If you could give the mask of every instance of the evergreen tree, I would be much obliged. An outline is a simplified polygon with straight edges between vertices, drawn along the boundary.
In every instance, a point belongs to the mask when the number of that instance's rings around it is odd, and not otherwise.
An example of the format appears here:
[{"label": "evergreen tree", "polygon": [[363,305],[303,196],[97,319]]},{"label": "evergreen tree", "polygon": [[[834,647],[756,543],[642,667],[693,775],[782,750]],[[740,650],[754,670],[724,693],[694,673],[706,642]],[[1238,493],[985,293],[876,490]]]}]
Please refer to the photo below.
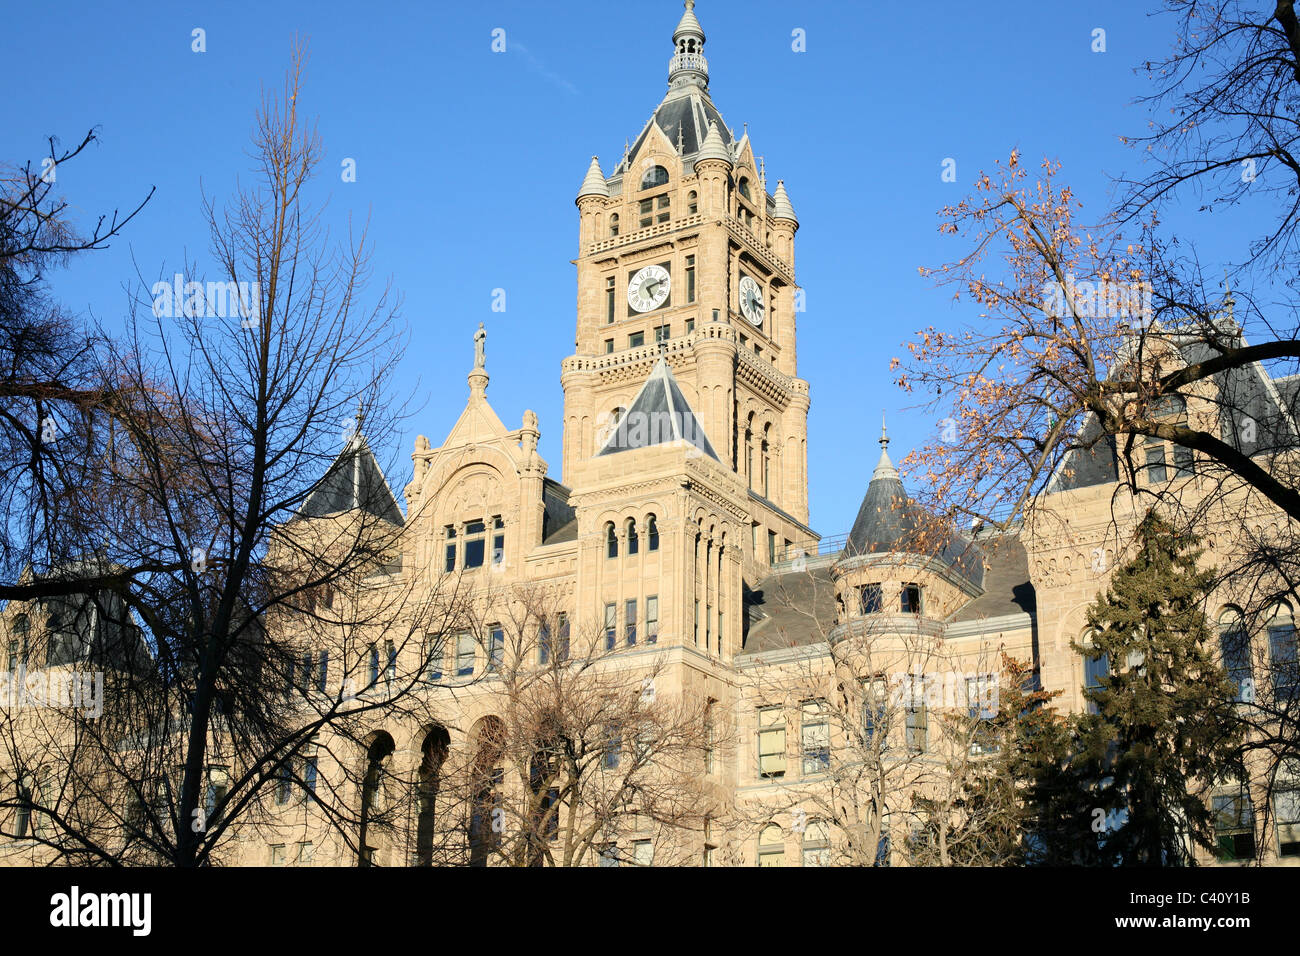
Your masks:
[{"label": "evergreen tree", "polygon": [[[1213,818],[1204,795],[1217,780],[1233,775],[1240,728],[1230,703],[1235,689],[1208,651],[1211,635],[1203,607],[1213,574],[1197,568],[1198,540],[1179,533],[1152,511],[1137,528],[1135,557],[1115,572],[1108,591],[1086,612],[1091,643],[1072,646],[1092,661],[1107,663],[1104,675],[1084,693],[1094,712],[1077,718],[1076,752],[1062,772],[1089,786],[1097,799],[1091,811],[1094,822],[1104,813],[1109,824],[1099,840],[1102,862],[1123,865],[1185,865],[1191,862],[1192,844],[1213,848]],[[1062,790],[1079,794],[1073,783]]]},{"label": "evergreen tree", "polygon": [[975,722],[974,739],[989,757],[971,764],[964,778],[961,797],[953,804],[960,821],[950,834],[953,861],[960,865],[1019,865],[1048,862],[1067,863],[1096,862],[1078,825],[1093,800],[1078,781],[1069,761],[1071,746],[1070,723],[1051,704],[1062,692],[1041,690],[1032,665],[1002,653],[997,706],[992,714],[970,715]]}]

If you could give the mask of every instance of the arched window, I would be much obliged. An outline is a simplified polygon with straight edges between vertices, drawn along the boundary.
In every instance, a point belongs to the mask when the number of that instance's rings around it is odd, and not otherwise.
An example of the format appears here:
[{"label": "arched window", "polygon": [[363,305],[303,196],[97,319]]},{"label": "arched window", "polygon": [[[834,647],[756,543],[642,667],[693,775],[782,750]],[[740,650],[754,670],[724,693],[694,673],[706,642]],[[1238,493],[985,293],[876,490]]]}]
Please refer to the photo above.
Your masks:
[{"label": "arched window", "polygon": [[419,768],[416,788],[417,806],[416,861],[417,866],[432,866],[435,835],[435,805],[440,783],[440,772],[448,754],[450,743],[449,734],[445,728],[436,726],[427,733],[421,746],[422,759]]},{"label": "arched window", "polygon": [[637,530],[635,519],[633,518],[627,520],[626,528],[627,544],[627,554],[630,556],[638,554],[639,548],[639,536]]},{"label": "arched window", "polygon": [[648,516],[647,523],[648,551],[653,552],[659,550],[659,534],[657,524],[656,516],[652,514]]},{"label": "arched window", "polygon": [[769,497],[770,451],[769,435],[771,426],[770,423],[764,426],[761,448],[761,466],[762,470],[761,481],[762,493],[764,497]]},{"label": "arched window", "polygon": [[488,853],[499,844],[501,829],[493,826],[495,816],[499,816],[504,776],[501,760],[504,749],[505,727],[500,718],[490,716],[479,719],[470,732],[470,743],[474,755],[472,767],[472,793],[469,826],[470,866],[486,866]]},{"label": "arched window", "polygon": [[740,177],[737,188],[739,193],[744,199],[753,201],[752,200],[748,177]]},{"label": "arched window", "polygon": [[[1104,653],[1094,656],[1092,649],[1092,636],[1090,632],[1085,637],[1083,641],[1084,688],[1086,692],[1090,691],[1095,692],[1103,689],[1102,680],[1110,674],[1110,664],[1108,654]],[[1087,699],[1088,712],[1096,715],[1099,711],[1097,703],[1091,699]]]},{"label": "arched window", "polygon": [[533,866],[543,866],[547,852],[547,846],[559,838],[561,808],[560,793],[568,757],[573,751],[572,741],[559,730],[559,720],[543,717],[537,748],[529,764],[529,787],[535,797],[532,808],[535,815],[528,828],[529,864]]},{"label": "arched window", "polygon": [[387,770],[386,763],[395,750],[395,742],[388,733],[380,731],[374,737],[367,752],[362,783],[360,825],[360,835],[358,847],[358,866],[373,866],[375,851],[377,847],[377,824],[384,810],[383,795]]},{"label": "arched window", "polygon": [[751,412],[747,419],[744,435],[745,455],[744,467],[747,486],[752,489],[754,485],[754,438],[753,434],[754,416]]},{"label": "arched window", "polygon": [[609,233],[610,237],[617,237],[619,234],[619,213],[613,213],[610,217],[610,229]]},{"label": "arched window", "polygon": [[781,828],[775,824],[768,824],[760,834],[758,844],[758,867],[782,867],[784,863],[784,839]]},{"label": "arched window", "polygon": [[802,845],[802,866],[807,867],[826,867],[830,865],[829,842],[829,832],[827,824],[821,820],[808,820],[803,834]]},{"label": "arched window", "polygon": [[605,535],[607,558],[617,558],[618,554],[618,540],[616,528],[613,522],[606,523],[606,531]]},{"label": "arched window", "polygon": [[1251,702],[1254,698],[1254,686],[1250,653],[1250,643],[1242,614],[1238,609],[1229,607],[1219,615],[1220,642],[1224,668],[1236,688],[1235,700]]},{"label": "arched window", "polygon": [[31,820],[32,797],[30,776],[19,776],[15,784],[16,790],[15,812],[13,825],[13,833],[14,839],[22,840],[27,838]]},{"label": "arched window", "polygon": [[640,188],[642,190],[651,189],[666,184],[669,179],[669,175],[667,171],[664,167],[656,165],[645,172],[642,178]]},{"label": "arched window", "polygon": [[1300,697],[1300,661],[1297,654],[1297,639],[1292,609],[1288,603],[1281,602],[1276,606],[1268,628],[1272,687],[1276,704],[1280,705]]},{"label": "arched window", "polygon": [[693,190],[688,192],[687,200],[688,208],[688,215],[694,215],[698,213],[698,199],[697,192]]}]

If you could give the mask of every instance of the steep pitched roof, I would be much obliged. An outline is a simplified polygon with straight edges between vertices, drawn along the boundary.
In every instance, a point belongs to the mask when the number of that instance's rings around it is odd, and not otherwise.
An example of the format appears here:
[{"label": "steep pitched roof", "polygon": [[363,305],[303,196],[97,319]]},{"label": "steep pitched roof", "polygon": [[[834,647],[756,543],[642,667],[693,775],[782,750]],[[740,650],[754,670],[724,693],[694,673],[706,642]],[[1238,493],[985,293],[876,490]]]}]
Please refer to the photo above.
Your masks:
[{"label": "steep pitched roof", "polygon": [[881,436],[882,453],[842,553],[846,558],[872,554],[917,553],[919,548],[940,560],[977,587],[982,585],[984,571],[983,558],[979,548],[963,536],[935,526],[907,494],[900,477],[887,453],[888,437]]},{"label": "steep pitched roof", "polygon": [[299,511],[300,517],[318,517],[360,510],[400,526],[405,522],[400,508],[364,436],[359,432],[352,437],[304,502]]},{"label": "steep pitched roof", "polygon": [[[1297,447],[1300,437],[1297,433],[1295,377],[1271,378],[1267,370],[1257,362],[1212,374],[1209,378],[1219,393],[1219,438],[1239,451],[1252,455],[1282,452]],[[1096,416],[1091,412],[1085,417],[1078,439],[1080,445],[1066,454],[1048,484],[1048,492],[1068,491],[1117,481],[1119,477],[1117,444],[1114,436],[1102,436]],[[1170,334],[1188,365],[1205,361],[1219,354],[1200,337],[1193,334],[1179,335],[1176,331]],[[1238,344],[1246,345],[1244,336],[1238,335]]]},{"label": "steep pitched roof", "polygon": [[702,426],[683,395],[665,359],[660,357],[642,387],[602,448],[597,453],[597,457],[674,441],[685,441],[716,460],[717,456]]}]

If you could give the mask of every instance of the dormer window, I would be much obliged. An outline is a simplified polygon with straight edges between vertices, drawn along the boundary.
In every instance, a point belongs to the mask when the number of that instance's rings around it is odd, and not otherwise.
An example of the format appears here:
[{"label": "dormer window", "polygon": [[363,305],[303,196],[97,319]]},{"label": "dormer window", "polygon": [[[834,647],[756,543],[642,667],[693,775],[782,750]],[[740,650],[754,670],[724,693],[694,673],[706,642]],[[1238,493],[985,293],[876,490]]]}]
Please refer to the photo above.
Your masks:
[{"label": "dormer window", "polygon": [[670,176],[664,167],[656,165],[645,172],[642,178],[640,189],[643,190],[655,188],[667,184]]},{"label": "dormer window", "polygon": [[[1166,444],[1172,449],[1172,478],[1190,477],[1194,469],[1194,457],[1190,448],[1152,436],[1146,436],[1143,441],[1148,484],[1162,484],[1171,477],[1167,465],[1169,459]],[[1161,421],[1167,421],[1175,425],[1186,425],[1187,419],[1185,400],[1180,396],[1169,395],[1161,398],[1153,406],[1150,413],[1152,418]]]}]

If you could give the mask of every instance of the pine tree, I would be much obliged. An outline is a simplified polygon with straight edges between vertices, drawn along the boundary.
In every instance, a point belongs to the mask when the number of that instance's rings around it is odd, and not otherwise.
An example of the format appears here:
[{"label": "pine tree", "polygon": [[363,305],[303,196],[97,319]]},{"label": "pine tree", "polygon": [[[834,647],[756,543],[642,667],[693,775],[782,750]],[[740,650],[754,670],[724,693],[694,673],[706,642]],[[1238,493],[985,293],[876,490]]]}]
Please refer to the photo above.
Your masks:
[{"label": "pine tree", "polygon": [[1035,827],[1035,807],[1029,798],[1044,762],[1050,763],[1061,750],[1052,744],[1060,734],[1060,718],[1050,703],[1061,691],[1048,692],[1040,688],[1032,665],[1002,652],[997,687],[997,704],[989,713],[972,713],[966,722],[974,724],[968,735],[988,757],[971,763],[964,776],[961,794],[952,806],[958,818],[950,833],[952,860],[958,865],[1021,865],[1030,858],[1031,835]]},{"label": "pine tree", "polygon": [[1136,555],[1114,573],[1109,589],[1086,613],[1092,641],[1074,648],[1093,661],[1106,661],[1108,673],[1084,693],[1095,712],[1077,719],[1077,751],[1071,761],[1097,798],[1092,812],[1098,820],[1104,812],[1109,824],[1100,841],[1103,862],[1122,865],[1183,865],[1191,863],[1191,844],[1213,848],[1213,818],[1204,795],[1212,784],[1233,774],[1240,729],[1230,704],[1235,690],[1207,649],[1212,635],[1203,608],[1213,573],[1198,569],[1199,543],[1192,535],[1178,535],[1169,523],[1151,511],[1136,529]]}]

